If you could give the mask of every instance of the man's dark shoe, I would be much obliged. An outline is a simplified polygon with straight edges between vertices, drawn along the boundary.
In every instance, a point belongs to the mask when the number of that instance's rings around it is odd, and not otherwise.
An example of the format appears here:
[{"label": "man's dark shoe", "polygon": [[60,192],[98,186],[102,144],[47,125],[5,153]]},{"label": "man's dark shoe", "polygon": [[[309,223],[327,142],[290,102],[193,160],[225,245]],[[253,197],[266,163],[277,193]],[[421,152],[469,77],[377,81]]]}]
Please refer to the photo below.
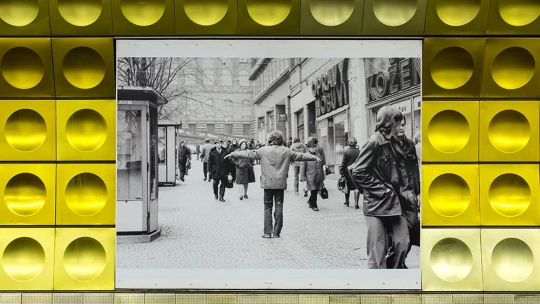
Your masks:
[{"label": "man's dark shoe", "polygon": [[278,234],[273,234],[272,237],[274,238],[278,238],[281,236]]},{"label": "man's dark shoe", "polygon": [[219,201],[224,202],[225,202],[225,201],[223,197],[221,197],[220,196]]},{"label": "man's dark shoe", "polygon": [[215,200],[218,200],[218,195],[215,195]]}]

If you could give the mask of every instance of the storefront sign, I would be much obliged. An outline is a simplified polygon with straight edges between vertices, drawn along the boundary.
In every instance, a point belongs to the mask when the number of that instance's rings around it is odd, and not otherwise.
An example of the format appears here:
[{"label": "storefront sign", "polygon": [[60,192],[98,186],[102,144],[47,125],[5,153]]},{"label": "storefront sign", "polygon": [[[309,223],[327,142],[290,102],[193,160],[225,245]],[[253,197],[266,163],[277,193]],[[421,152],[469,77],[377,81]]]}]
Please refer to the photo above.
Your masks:
[{"label": "storefront sign", "polygon": [[374,102],[385,97],[392,95],[406,89],[420,84],[420,61],[416,58],[410,58],[402,59],[397,59],[391,60],[391,65],[388,69],[388,71],[381,71],[376,74],[370,76],[366,78],[367,98],[367,103]]},{"label": "storefront sign", "polygon": [[287,114],[282,114],[280,113],[278,117],[278,122],[286,122],[287,120]]},{"label": "storefront sign", "polygon": [[316,80],[312,81],[312,92],[315,99],[315,109],[316,117],[323,115],[344,106],[349,104],[348,72],[349,64],[349,59],[346,58],[322,75],[316,78]]}]

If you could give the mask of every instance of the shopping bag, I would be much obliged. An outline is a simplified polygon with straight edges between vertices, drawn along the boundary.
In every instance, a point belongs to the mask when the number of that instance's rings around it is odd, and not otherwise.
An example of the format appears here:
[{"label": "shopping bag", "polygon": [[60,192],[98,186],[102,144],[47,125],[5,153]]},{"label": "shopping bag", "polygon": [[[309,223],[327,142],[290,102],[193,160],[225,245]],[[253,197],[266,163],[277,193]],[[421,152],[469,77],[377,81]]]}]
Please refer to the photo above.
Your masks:
[{"label": "shopping bag", "polygon": [[328,191],[325,187],[324,184],[322,188],[320,191],[320,195],[322,199],[328,199],[329,195],[328,196]]}]

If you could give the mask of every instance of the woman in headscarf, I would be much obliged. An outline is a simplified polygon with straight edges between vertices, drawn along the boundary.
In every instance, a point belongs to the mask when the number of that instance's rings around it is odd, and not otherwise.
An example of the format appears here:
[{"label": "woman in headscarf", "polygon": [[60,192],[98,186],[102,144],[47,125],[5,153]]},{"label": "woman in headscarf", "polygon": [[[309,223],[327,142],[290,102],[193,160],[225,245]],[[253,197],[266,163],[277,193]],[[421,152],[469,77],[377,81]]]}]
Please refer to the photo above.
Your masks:
[{"label": "woman in headscarf", "polygon": [[[317,203],[317,196],[319,191],[323,189],[325,177],[324,168],[324,161],[319,162],[306,162],[302,163],[303,168],[301,170],[303,178],[306,182],[306,191],[310,192],[310,196],[308,202],[309,207],[314,211],[319,211]],[[310,137],[307,141],[306,153],[313,155],[317,157],[322,160],[324,159],[324,153],[321,153],[322,147],[318,147],[316,138]]]},{"label": "woman in headscarf", "polygon": [[[236,182],[239,186],[240,200],[248,199],[248,195],[247,195],[249,183],[255,183],[255,176],[253,167],[255,161],[247,158],[243,159],[232,160],[236,167]],[[238,151],[246,151],[248,148],[248,142],[244,139],[240,141]]]}]

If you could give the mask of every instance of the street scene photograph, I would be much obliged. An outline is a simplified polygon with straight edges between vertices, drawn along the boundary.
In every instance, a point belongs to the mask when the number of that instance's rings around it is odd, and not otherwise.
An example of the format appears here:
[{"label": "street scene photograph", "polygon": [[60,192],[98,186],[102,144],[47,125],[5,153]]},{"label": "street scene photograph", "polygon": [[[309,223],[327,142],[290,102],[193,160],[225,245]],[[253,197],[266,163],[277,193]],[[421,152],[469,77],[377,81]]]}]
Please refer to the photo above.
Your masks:
[{"label": "street scene photograph", "polygon": [[421,113],[421,58],[332,58],[140,57],[117,57],[118,114],[117,131],[117,269],[420,269],[420,175],[421,153],[420,123]]}]

